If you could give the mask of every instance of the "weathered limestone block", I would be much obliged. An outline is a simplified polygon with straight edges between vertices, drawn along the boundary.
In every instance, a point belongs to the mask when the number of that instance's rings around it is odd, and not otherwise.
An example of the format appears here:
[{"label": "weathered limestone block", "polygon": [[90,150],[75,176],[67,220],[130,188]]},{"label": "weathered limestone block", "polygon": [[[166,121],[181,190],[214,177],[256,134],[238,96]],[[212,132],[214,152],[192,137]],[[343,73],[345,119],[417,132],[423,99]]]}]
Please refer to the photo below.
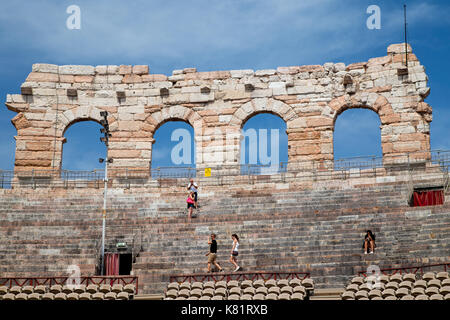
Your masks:
[{"label": "weathered limestone block", "polygon": [[373,58],[369,59],[368,63],[367,64],[367,68],[370,70],[375,70],[375,67],[379,65],[384,65],[388,64],[392,61],[392,57],[390,56],[384,56],[386,57],[381,57]]},{"label": "weathered limestone block", "polygon": [[33,64],[32,69],[33,72],[44,73],[58,73],[58,69],[59,71],[58,65],[50,64],[36,63],[38,64]]},{"label": "weathered limestone block", "polygon": [[291,129],[302,129],[307,127],[307,124],[305,119],[303,118],[297,118],[297,119],[287,122],[287,127],[288,131]]},{"label": "weathered limestone block", "polygon": [[[393,54],[398,54],[405,53],[405,45],[404,43],[401,43],[397,44],[392,44],[388,46],[387,51],[388,55]],[[411,53],[412,51],[412,47],[408,44],[407,43],[406,49],[408,53]]]},{"label": "weathered limestone block", "polygon": [[290,66],[292,67],[278,67],[277,69],[277,73],[280,74],[292,75],[298,73],[300,69],[300,67]]},{"label": "weathered limestone block", "polygon": [[62,65],[64,66],[59,66],[59,74],[64,75],[62,74],[77,75],[95,75],[95,69],[93,66],[79,65]]},{"label": "weathered limestone block", "polygon": [[132,72],[132,66],[130,65],[120,65],[118,69],[118,74],[123,75],[131,74]]},{"label": "weathered limestone block", "polygon": [[346,68],[345,63],[335,63],[333,66],[333,72],[337,73],[340,72],[345,71]]},{"label": "weathered limestone block", "polygon": [[396,142],[393,144],[393,148],[395,152],[411,152],[420,151],[422,150],[420,141],[405,141],[403,142]]},{"label": "weathered limestone block", "polygon": [[222,79],[226,79],[231,77],[231,75],[229,71],[212,71],[210,72],[203,72],[189,73],[185,74],[185,75],[184,79],[189,80],[207,80]]},{"label": "weathered limestone block", "polygon": [[133,74],[142,75],[147,74],[149,73],[149,69],[148,65],[134,65],[132,68],[132,72]]},{"label": "weathered limestone block", "polygon": [[110,149],[108,155],[110,157],[115,158],[113,159],[124,158],[140,158],[141,154],[141,152],[140,150],[130,149],[119,149],[121,150]]},{"label": "weathered limestone block", "polygon": [[100,65],[95,67],[95,71],[96,75],[106,75],[108,70],[108,66],[106,65]]},{"label": "weathered limestone block", "polygon": [[15,166],[19,168],[27,167],[38,168],[47,168],[51,167],[52,161],[51,159],[43,160],[39,160],[35,159],[31,160],[26,160],[16,159],[15,162]]},{"label": "weathered limestone block", "polygon": [[115,65],[108,65],[107,68],[107,74],[109,75],[113,75],[117,74],[119,70],[119,66]]},{"label": "weathered limestone block", "polygon": [[74,82],[81,83],[85,82],[88,83],[92,83],[94,79],[94,77],[93,76],[89,76],[83,75],[85,76],[80,76],[76,75],[75,77],[74,75]]},{"label": "weathered limestone block", "polygon": [[333,119],[328,117],[318,116],[312,116],[314,117],[310,117],[306,118],[306,122],[307,126],[312,128],[315,127],[332,126],[333,124]]},{"label": "weathered limestone block", "polygon": [[58,74],[54,73],[33,72],[32,72],[28,75],[28,76],[26,80],[28,82],[57,82],[58,80]]},{"label": "weathered limestone block", "polygon": [[360,63],[355,63],[351,64],[346,67],[346,71],[359,70],[365,70],[367,65],[367,62],[358,62]]},{"label": "weathered limestone block", "polygon": [[74,77],[73,75],[59,75],[59,82],[62,83],[73,83],[75,82]]},{"label": "weathered limestone block", "polygon": [[299,66],[298,69],[298,73],[303,73],[307,72],[310,73],[317,72],[321,72],[325,70],[323,66],[319,65],[306,65],[302,66]]},{"label": "weathered limestone block", "polygon": [[197,71],[197,69],[192,67],[190,68],[184,68],[182,71],[183,74],[192,73],[196,73]]},{"label": "weathered limestone block", "polygon": [[230,100],[238,100],[250,98],[251,94],[250,92],[247,92],[243,90],[228,90],[223,92],[225,93],[225,94],[223,98],[225,101]]},{"label": "weathered limestone block", "polygon": [[242,78],[246,76],[252,76],[254,73],[255,72],[251,69],[246,69],[242,70],[230,70],[230,74],[232,78]]},{"label": "weathered limestone block", "polygon": [[133,121],[118,121],[118,130],[121,131],[139,131],[142,125],[141,123]]},{"label": "weathered limestone block", "polygon": [[287,94],[295,94],[304,95],[311,94],[315,93],[316,89],[314,86],[293,86],[295,87],[291,87],[287,88]]},{"label": "weathered limestone block", "polygon": [[169,78],[165,75],[161,74],[143,74],[141,77],[143,82],[148,82],[163,81],[167,81],[168,79]]},{"label": "weathered limestone block", "polygon": [[43,151],[41,150],[36,151],[34,150],[27,149],[26,151],[17,151],[15,155],[17,160],[43,160],[52,159],[53,153],[52,151],[48,151],[48,149]]},{"label": "weathered limestone block", "polygon": [[255,71],[255,76],[259,77],[264,76],[268,76],[273,75],[277,72],[276,71],[275,69],[266,69],[264,70],[259,70]]},{"label": "weathered limestone block", "polygon": [[214,92],[212,92],[208,94],[198,93],[193,93],[189,94],[189,102],[193,103],[204,102],[210,102],[214,101]]},{"label": "weathered limestone block", "polygon": [[136,74],[125,74],[122,80],[122,83],[130,84],[131,83],[141,83],[142,81],[142,77]]},{"label": "weathered limestone block", "polygon": [[28,120],[23,113],[20,113],[12,119],[12,122],[17,130],[18,130],[30,127],[31,125],[31,124]]},{"label": "weathered limestone block", "polygon": [[136,105],[134,106],[120,106],[118,109],[118,113],[121,114],[143,114],[145,111],[145,107],[142,105]]}]

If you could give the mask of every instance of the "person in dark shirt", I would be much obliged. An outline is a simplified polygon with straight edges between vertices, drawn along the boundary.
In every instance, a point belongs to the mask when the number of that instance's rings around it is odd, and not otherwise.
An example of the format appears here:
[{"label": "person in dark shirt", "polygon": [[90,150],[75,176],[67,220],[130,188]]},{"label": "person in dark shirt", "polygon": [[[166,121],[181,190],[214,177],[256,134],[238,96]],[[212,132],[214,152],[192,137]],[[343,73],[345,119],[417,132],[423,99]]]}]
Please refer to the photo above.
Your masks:
[{"label": "person in dark shirt", "polygon": [[211,264],[213,264],[218,268],[219,272],[222,272],[223,270],[216,260],[217,258],[217,248],[216,235],[213,233],[212,233],[209,238],[208,243],[210,246],[210,252],[205,255],[208,256],[208,272],[211,272]]},{"label": "person in dark shirt", "polygon": [[364,251],[364,255],[368,253],[368,249],[370,249],[370,254],[373,254],[375,246],[375,236],[372,232],[371,230],[367,230],[364,241],[363,247]]}]

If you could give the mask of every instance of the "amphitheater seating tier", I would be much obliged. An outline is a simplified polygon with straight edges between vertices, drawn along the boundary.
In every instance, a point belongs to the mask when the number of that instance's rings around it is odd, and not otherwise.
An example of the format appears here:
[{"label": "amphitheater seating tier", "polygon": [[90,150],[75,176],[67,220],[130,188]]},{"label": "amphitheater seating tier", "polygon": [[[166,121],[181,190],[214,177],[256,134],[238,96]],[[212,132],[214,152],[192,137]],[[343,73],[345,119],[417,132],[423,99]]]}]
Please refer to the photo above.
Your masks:
[{"label": "amphitheater seating tier", "polygon": [[352,278],[341,296],[341,300],[450,300],[450,278],[448,272],[426,272],[421,276],[418,274],[395,274],[388,276],[384,275],[379,278],[376,284],[374,276],[365,278],[357,276]]},{"label": "amphitheater seating tier", "polygon": [[6,286],[0,286],[0,300],[130,300],[134,298],[136,288],[134,284],[128,284],[124,286],[121,284],[115,284],[111,287],[110,285],[100,285],[91,284],[86,287],[85,285],[69,286],[66,285],[62,286],[57,284],[50,286],[43,285],[29,286],[14,286],[10,287]]},{"label": "amphitheater seating tier", "polygon": [[314,280],[307,278],[302,280],[298,279],[282,279],[278,280],[270,279],[265,281],[261,279],[255,280],[247,280],[239,281],[233,280],[212,282],[214,281],[199,282],[197,281],[192,283],[188,282],[179,283],[175,282],[168,283],[165,292],[164,300],[303,300],[314,294]]},{"label": "amphitheater seating tier", "polygon": [[[229,272],[233,268],[228,261],[231,244],[230,233],[240,234],[241,242],[239,261],[244,271],[273,271],[302,270],[310,272],[317,288],[344,288],[351,276],[373,264],[386,267],[446,262],[450,247],[450,205],[448,201],[442,206],[413,208],[408,205],[409,186],[406,181],[376,183],[374,179],[346,180],[308,185],[286,185],[269,181],[250,186],[235,185],[200,187],[199,201],[201,208],[197,218],[188,221],[185,211],[185,184],[181,182],[174,186],[149,189],[111,189],[109,194],[106,229],[106,251],[113,251],[117,242],[126,242],[136,255],[132,273],[139,278],[139,293],[163,293],[170,274],[206,272],[207,238],[212,231],[218,235],[218,262]],[[98,264],[101,234],[101,210],[103,198],[102,189],[53,190],[0,190],[0,273],[4,277],[31,276],[57,276],[65,273],[69,264],[79,264],[82,275],[94,275]],[[376,249],[373,255],[362,255],[362,242],[364,231],[370,227],[376,234]],[[434,179],[419,181],[425,184],[436,183]]]}]

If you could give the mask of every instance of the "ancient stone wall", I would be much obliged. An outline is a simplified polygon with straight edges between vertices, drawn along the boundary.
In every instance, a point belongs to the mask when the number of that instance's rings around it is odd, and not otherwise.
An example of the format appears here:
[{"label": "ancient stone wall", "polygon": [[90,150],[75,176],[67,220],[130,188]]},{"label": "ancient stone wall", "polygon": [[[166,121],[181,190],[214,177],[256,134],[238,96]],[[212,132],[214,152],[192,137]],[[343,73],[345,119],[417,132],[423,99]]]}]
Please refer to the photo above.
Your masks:
[{"label": "ancient stone wall", "polygon": [[65,131],[74,123],[87,120],[100,121],[100,111],[108,110],[111,133],[109,155],[114,158],[113,168],[149,169],[151,162],[153,136],[157,128],[169,120],[183,120],[192,125],[195,133],[197,167],[225,164],[238,164],[241,130],[247,118],[258,113],[269,112],[280,116],[287,124],[289,162],[308,160],[333,160],[333,132],[336,119],[347,108],[367,108],[377,112],[381,121],[381,136],[383,156],[430,150],[429,125],[432,119],[431,108],[424,100],[429,93],[425,71],[408,45],[408,74],[402,75],[398,70],[404,68],[405,54],[404,44],[394,44],[388,47],[386,56],[370,59],[366,62],[347,65],[343,63],[326,63],[322,65],[295,66],[266,70],[242,70],[199,72],[194,68],[173,71],[173,75],[150,74],[148,66],[137,65],[105,66],[89,66],[34,64],[31,72],[22,86],[22,94],[7,95],[7,108],[18,113],[11,121],[17,129],[15,170],[46,169],[60,169]]}]

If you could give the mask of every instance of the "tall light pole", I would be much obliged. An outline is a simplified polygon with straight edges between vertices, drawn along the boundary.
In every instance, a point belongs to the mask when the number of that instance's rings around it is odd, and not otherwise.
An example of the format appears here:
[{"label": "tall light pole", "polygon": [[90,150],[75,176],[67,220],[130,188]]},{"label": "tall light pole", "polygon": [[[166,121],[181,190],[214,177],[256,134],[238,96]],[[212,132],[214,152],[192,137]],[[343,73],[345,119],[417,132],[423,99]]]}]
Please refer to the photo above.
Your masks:
[{"label": "tall light pole", "polygon": [[408,67],[408,55],[407,38],[407,25],[406,8],[406,4],[404,4],[404,24],[405,42],[405,52],[406,61],[405,63],[407,69]]},{"label": "tall light pole", "polygon": [[108,187],[108,164],[113,162],[113,158],[108,158],[108,154],[109,138],[111,135],[109,131],[109,126],[107,118],[109,112],[103,111],[99,114],[104,118],[100,122],[103,127],[99,131],[105,135],[99,139],[106,144],[106,160],[100,157],[99,162],[101,163],[105,162],[104,190],[104,194],[102,216],[102,234],[101,255],[101,275],[104,275],[104,256],[105,240],[106,218],[107,189]]}]

